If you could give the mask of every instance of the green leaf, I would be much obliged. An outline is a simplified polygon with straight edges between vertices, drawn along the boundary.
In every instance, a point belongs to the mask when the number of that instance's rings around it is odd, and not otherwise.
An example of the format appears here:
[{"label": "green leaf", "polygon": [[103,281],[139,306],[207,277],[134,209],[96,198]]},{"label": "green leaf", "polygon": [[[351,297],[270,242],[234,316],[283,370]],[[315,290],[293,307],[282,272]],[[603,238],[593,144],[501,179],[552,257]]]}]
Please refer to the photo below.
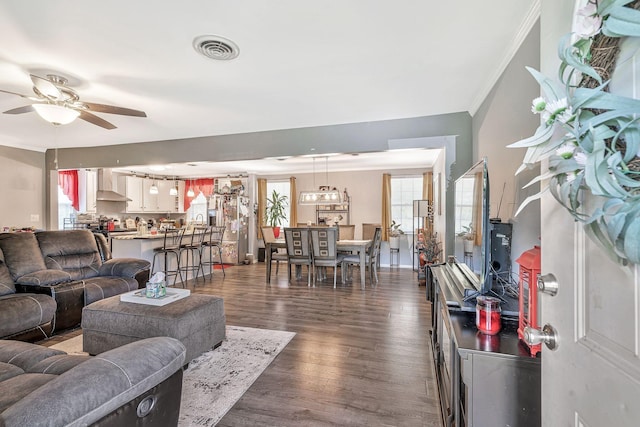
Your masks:
[{"label": "green leaf", "polygon": [[629,225],[626,230],[624,237],[624,246],[623,244],[624,253],[629,261],[635,264],[640,263],[640,217],[635,216],[632,220],[631,218]]},{"label": "green leaf", "polygon": [[553,134],[554,130],[554,126],[548,126],[543,123],[537,129],[533,136],[526,138],[511,144],[506,147],[511,148],[519,148],[536,146],[549,140]]},{"label": "green leaf", "polygon": [[[562,48],[568,41],[570,34],[564,36],[559,46],[559,56],[560,60],[584,74],[586,74],[597,80],[599,84],[602,84],[602,78],[590,65],[584,62],[583,57],[584,51],[575,45],[572,45]],[[570,79],[563,79],[563,75],[566,68],[567,67],[561,66],[560,71],[560,80],[567,83]],[[591,41],[589,38],[588,42],[590,46]]]},{"label": "green leaf", "polygon": [[597,13],[598,15],[603,16],[609,14],[612,8],[625,6],[634,0],[601,0],[598,2]]},{"label": "green leaf", "polygon": [[561,98],[565,97],[564,92],[554,81],[548,78],[538,71],[533,68],[529,67],[525,67],[536,80],[540,84],[541,88],[548,100],[552,101],[556,101]]},{"label": "green leaf", "polygon": [[625,260],[618,255],[612,243],[608,237],[606,233],[601,230],[599,222],[596,221],[585,225],[584,229],[586,233],[603,251],[611,260],[617,263],[622,264],[626,264]]},{"label": "green leaf", "polygon": [[603,24],[602,29],[603,33],[608,36],[613,37],[629,36],[636,37],[640,36],[640,11],[630,8],[629,7],[617,7],[612,7],[609,12],[609,15]]},{"label": "green leaf", "polygon": [[638,112],[640,112],[640,100],[612,94],[611,93],[596,89],[584,88],[577,88],[574,94],[571,104],[574,109],[583,108],[589,108],[613,110],[619,110],[634,109]]}]

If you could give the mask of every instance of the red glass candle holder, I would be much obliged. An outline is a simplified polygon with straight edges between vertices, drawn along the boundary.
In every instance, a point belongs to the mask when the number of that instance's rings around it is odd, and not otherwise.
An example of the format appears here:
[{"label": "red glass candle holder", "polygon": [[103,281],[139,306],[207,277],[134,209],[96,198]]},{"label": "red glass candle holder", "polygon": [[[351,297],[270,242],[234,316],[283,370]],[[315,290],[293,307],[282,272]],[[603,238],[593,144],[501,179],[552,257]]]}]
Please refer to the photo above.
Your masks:
[{"label": "red glass candle holder", "polygon": [[494,335],[498,333],[501,329],[501,315],[500,300],[497,298],[489,296],[478,296],[476,299],[476,325],[479,331],[485,334]]}]

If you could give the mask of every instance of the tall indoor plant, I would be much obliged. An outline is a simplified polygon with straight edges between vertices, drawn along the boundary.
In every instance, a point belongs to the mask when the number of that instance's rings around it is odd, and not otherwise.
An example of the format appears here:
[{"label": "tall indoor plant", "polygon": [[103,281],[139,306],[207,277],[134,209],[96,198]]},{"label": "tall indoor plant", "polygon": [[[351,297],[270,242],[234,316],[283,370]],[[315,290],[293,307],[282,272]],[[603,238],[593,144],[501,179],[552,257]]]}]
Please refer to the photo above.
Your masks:
[{"label": "tall indoor plant", "polygon": [[405,234],[401,228],[401,224],[397,223],[393,220],[389,227],[388,231],[389,239],[389,244],[390,248],[395,249],[399,249],[399,238],[401,234]]},{"label": "tall indoor plant", "polygon": [[280,226],[286,217],[285,209],[288,205],[288,198],[286,195],[282,195],[275,190],[273,190],[272,194],[267,200],[267,204],[265,214],[267,224],[273,228],[274,236],[278,239],[280,232]]}]

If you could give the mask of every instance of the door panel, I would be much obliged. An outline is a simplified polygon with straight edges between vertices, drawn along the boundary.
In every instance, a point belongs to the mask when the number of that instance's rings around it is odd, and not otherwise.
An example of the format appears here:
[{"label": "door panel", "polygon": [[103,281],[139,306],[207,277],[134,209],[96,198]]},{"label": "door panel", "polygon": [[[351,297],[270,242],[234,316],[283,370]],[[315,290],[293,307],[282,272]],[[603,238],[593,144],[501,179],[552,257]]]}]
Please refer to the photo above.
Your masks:
[{"label": "door panel", "polygon": [[[571,216],[548,194],[541,200],[542,274],[553,273],[558,281],[558,295],[539,294],[541,324],[550,323],[558,332],[558,348],[553,351],[543,346],[542,355],[542,402],[543,426],[604,426],[629,427],[639,425],[640,414],[640,291],[637,266],[623,267],[610,260],[585,234],[580,223],[574,222]],[[561,36],[569,31],[574,13],[584,2],[567,0],[543,1],[541,62],[543,74],[550,76],[557,72],[558,64],[556,46]],[[640,70],[635,51],[627,53],[640,45],[636,39],[622,43],[622,51],[613,80],[621,79],[611,86],[612,92],[636,96],[640,81],[636,70]],[[544,39],[552,34],[555,41]]]}]

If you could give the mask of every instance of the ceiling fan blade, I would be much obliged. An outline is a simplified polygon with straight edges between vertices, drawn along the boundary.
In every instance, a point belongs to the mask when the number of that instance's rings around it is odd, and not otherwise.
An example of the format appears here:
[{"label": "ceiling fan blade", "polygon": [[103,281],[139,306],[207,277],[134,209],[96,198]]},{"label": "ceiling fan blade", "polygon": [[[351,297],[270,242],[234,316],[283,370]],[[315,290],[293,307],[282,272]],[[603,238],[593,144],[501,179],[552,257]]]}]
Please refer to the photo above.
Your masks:
[{"label": "ceiling fan blade", "polygon": [[63,94],[57,86],[49,80],[41,77],[37,76],[31,74],[30,77],[32,81],[38,92],[49,98],[58,100],[63,98]]},{"label": "ceiling fan blade", "polygon": [[25,95],[18,93],[0,89],[0,93],[1,92],[13,95],[19,96],[23,98],[29,99],[35,101],[37,101],[41,99],[30,96]]},{"label": "ceiling fan blade", "polygon": [[126,108],[108,105],[86,102],[81,102],[93,112],[100,112],[105,113],[122,115],[140,117],[147,117],[146,113],[142,111]]},{"label": "ceiling fan blade", "polygon": [[35,111],[32,105],[28,105],[26,106],[20,107],[6,111],[5,110],[4,114],[19,114],[31,112]]},{"label": "ceiling fan blade", "polygon": [[97,116],[86,111],[80,111],[80,114],[79,118],[88,122],[106,129],[111,130],[116,128],[116,126],[109,122]]}]

